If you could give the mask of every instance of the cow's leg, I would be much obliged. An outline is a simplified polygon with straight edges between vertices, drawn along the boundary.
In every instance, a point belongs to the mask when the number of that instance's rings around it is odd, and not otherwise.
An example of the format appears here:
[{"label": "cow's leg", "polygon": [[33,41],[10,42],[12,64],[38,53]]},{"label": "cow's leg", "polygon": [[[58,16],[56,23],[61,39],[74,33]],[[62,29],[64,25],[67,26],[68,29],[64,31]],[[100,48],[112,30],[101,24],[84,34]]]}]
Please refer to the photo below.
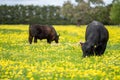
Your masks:
[{"label": "cow's leg", "polygon": [[34,43],[37,43],[37,37],[34,37]]},{"label": "cow's leg", "polygon": [[107,43],[104,43],[101,47],[100,55],[101,53],[101,55],[104,54],[106,47]]},{"label": "cow's leg", "polygon": [[51,44],[51,40],[47,39],[47,43]]},{"label": "cow's leg", "polygon": [[28,40],[31,45],[32,43],[33,36],[29,36],[29,39]]},{"label": "cow's leg", "polygon": [[95,48],[95,51],[96,55],[101,56],[104,52],[106,48],[106,43],[103,44],[103,43],[99,45]]},{"label": "cow's leg", "polygon": [[96,55],[100,56],[101,54],[100,55],[101,45],[97,45],[94,50]]}]

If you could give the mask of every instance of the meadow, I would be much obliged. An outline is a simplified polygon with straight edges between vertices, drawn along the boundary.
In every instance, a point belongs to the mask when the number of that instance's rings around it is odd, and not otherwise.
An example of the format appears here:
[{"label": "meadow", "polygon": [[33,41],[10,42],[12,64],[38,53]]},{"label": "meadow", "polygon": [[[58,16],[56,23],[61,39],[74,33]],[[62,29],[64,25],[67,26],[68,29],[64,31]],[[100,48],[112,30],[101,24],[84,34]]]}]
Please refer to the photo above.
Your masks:
[{"label": "meadow", "polygon": [[0,25],[0,80],[120,80],[120,27],[116,26],[106,26],[109,32],[110,37],[109,38],[108,44],[105,52],[104,55],[100,56],[95,56],[84,58],[82,58],[82,54],[81,47],[79,44],[80,40],[81,41],[85,42],[84,37],[86,27],[85,25],[80,27],[79,27],[72,25],[67,26],[63,25],[54,25],[54,26],[56,30],[60,35],[59,45],[54,42],[51,43],[53,44],[47,44],[46,40],[42,40],[42,41],[38,40],[38,43],[30,45],[28,42],[28,25]]}]

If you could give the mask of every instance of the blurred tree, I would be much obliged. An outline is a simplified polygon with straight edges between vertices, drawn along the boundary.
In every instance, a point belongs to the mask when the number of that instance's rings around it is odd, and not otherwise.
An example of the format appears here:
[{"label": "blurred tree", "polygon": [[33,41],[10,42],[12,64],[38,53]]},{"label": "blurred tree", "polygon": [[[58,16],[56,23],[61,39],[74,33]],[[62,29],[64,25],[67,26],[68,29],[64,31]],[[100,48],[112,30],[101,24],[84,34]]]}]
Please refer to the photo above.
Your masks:
[{"label": "blurred tree", "polygon": [[114,0],[113,3],[111,10],[110,15],[111,20],[116,24],[120,24],[120,0]]},{"label": "blurred tree", "polygon": [[[75,6],[75,10],[74,17],[76,22],[77,20],[78,24],[77,22],[78,25],[83,24],[84,24],[89,21],[86,19],[90,17],[88,16],[89,14],[89,10],[90,12],[88,4],[86,2],[82,2],[80,3],[79,4]],[[78,22],[79,20],[80,22]]]},{"label": "blurred tree", "polygon": [[[4,5],[0,7],[0,23],[3,24],[4,24],[10,21],[10,16],[9,15],[10,11],[7,6],[8,5]],[[8,18],[9,18],[9,19],[8,20]]]},{"label": "blurred tree", "polygon": [[103,0],[75,0],[78,4],[84,2],[88,4],[90,8],[91,5],[103,5],[104,4]]},{"label": "blurred tree", "polygon": [[34,24],[32,23],[36,24],[40,23],[38,24],[62,24],[61,22],[65,23],[64,22],[64,21],[62,17],[61,16],[60,11],[60,7],[58,6],[44,6],[40,7],[42,6],[38,6],[28,5],[29,6],[17,5],[11,6],[5,5],[1,5],[0,8],[0,24]]},{"label": "blurred tree", "polygon": [[[75,7],[75,11],[77,11],[75,12],[75,18],[77,21],[80,21],[79,24],[87,24],[93,20],[97,20],[93,17],[96,16],[97,13],[99,13],[93,10],[96,10],[96,9],[94,9],[95,6],[100,6],[104,4],[103,0],[75,0],[78,4],[76,5],[76,7]],[[94,7],[92,7],[94,5]],[[95,15],[93,16],[93,14]],[[101,8],[101,9],[103,9]],[[97,8],[97,7],[96,7]],[[98,10],[97,10],[98,11]],[[102,11],[102,10],[101,10]],[[96,13],[95,12],[96,12]],[[95,14],[94,13],[95,13]]]},{"label": "blurred tree", "polygon": [[74,17],[73,19],[74,13],[74,8],[73,4],[69,1],[66,1],[63,5],[61,10],[62,16],[63,14],[64,19],[68,20],[70,23],[73,23]]},{"label": "blurred tree", "polygon": [[93,20],[98,20],[106,24],[109,24],[109,20],[110,22],[108,15],[109,17],[110,6],[104,6],[100,5],[92,7],[88,4],[88,0],[79,0],[82,2],[79,2],[79,3],[75,5],[70,2],[71,1],[66,1],[63,5],[62,7],[58,6],[39,6],[27,5],[29,6],[17,5],[11,6],[5,5],[1,5],[0,8],[0,24],[34,24],[32,23],[37,24],[76,24],[80,25],[83,24],[87,24]]},{"label": "blurred tree", "polygon": [[92,20],[96,20],[101,22],[105,24],[109,24],[110,18],[109,17],[109,13],[110,9],[109,11],[108,7],[98,6],[96,7],[91,9],[91,14]]}]

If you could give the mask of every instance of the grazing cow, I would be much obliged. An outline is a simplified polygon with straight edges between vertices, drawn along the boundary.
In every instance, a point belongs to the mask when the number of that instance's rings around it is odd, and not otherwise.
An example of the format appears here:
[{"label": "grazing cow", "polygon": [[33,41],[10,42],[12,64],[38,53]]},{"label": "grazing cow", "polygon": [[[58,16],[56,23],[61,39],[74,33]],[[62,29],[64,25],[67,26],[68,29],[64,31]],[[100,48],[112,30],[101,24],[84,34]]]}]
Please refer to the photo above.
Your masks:
[{"label": "grazing cow", "polygon": [[37,43],[37,39],[43,40],[41,39],[47,39],[47,41],[49,44],[53,41],[55,41],[57,44],[59,39],[59,34],[58,36],[56,32],[54,28],[55,27],[42,25],[36,24],[32,24],[34,25],[30,25],[29,28],[29,43],[32,44],[32,40],[34,37],[34,43]]},{"label": "grazing cow", "polygon": [[89,24],[88,25],[86,29],[85,37],[85,41],[87,42],[84,43],[80,42],[82,49],[83,53],[83,57],[95,55],[99,56],[103,54],[106,48],[108,39],[109,39],[109,35],[108,31],[104,26],[103,24],[97,21],[94,21]]}]

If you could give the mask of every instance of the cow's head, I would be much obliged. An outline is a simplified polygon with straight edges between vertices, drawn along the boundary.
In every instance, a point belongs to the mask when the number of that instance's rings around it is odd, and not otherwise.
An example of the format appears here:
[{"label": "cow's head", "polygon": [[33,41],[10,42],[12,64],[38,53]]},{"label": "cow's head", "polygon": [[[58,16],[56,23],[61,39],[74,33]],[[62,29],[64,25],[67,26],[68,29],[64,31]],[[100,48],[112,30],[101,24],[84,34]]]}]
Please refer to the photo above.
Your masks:
[{"label": "cow's head", "polygon": [[58,35],[56,35],[55,40],[56,43],[59,43],[59,38],[60,34]]},{"label": "cow's head", "polygon": [[81,42],[80,42],[83,54],[82,58],[83,57],[85,57],[89,56],[94,55],[93,51],[93,47],[86,42],[85,43]]}]

